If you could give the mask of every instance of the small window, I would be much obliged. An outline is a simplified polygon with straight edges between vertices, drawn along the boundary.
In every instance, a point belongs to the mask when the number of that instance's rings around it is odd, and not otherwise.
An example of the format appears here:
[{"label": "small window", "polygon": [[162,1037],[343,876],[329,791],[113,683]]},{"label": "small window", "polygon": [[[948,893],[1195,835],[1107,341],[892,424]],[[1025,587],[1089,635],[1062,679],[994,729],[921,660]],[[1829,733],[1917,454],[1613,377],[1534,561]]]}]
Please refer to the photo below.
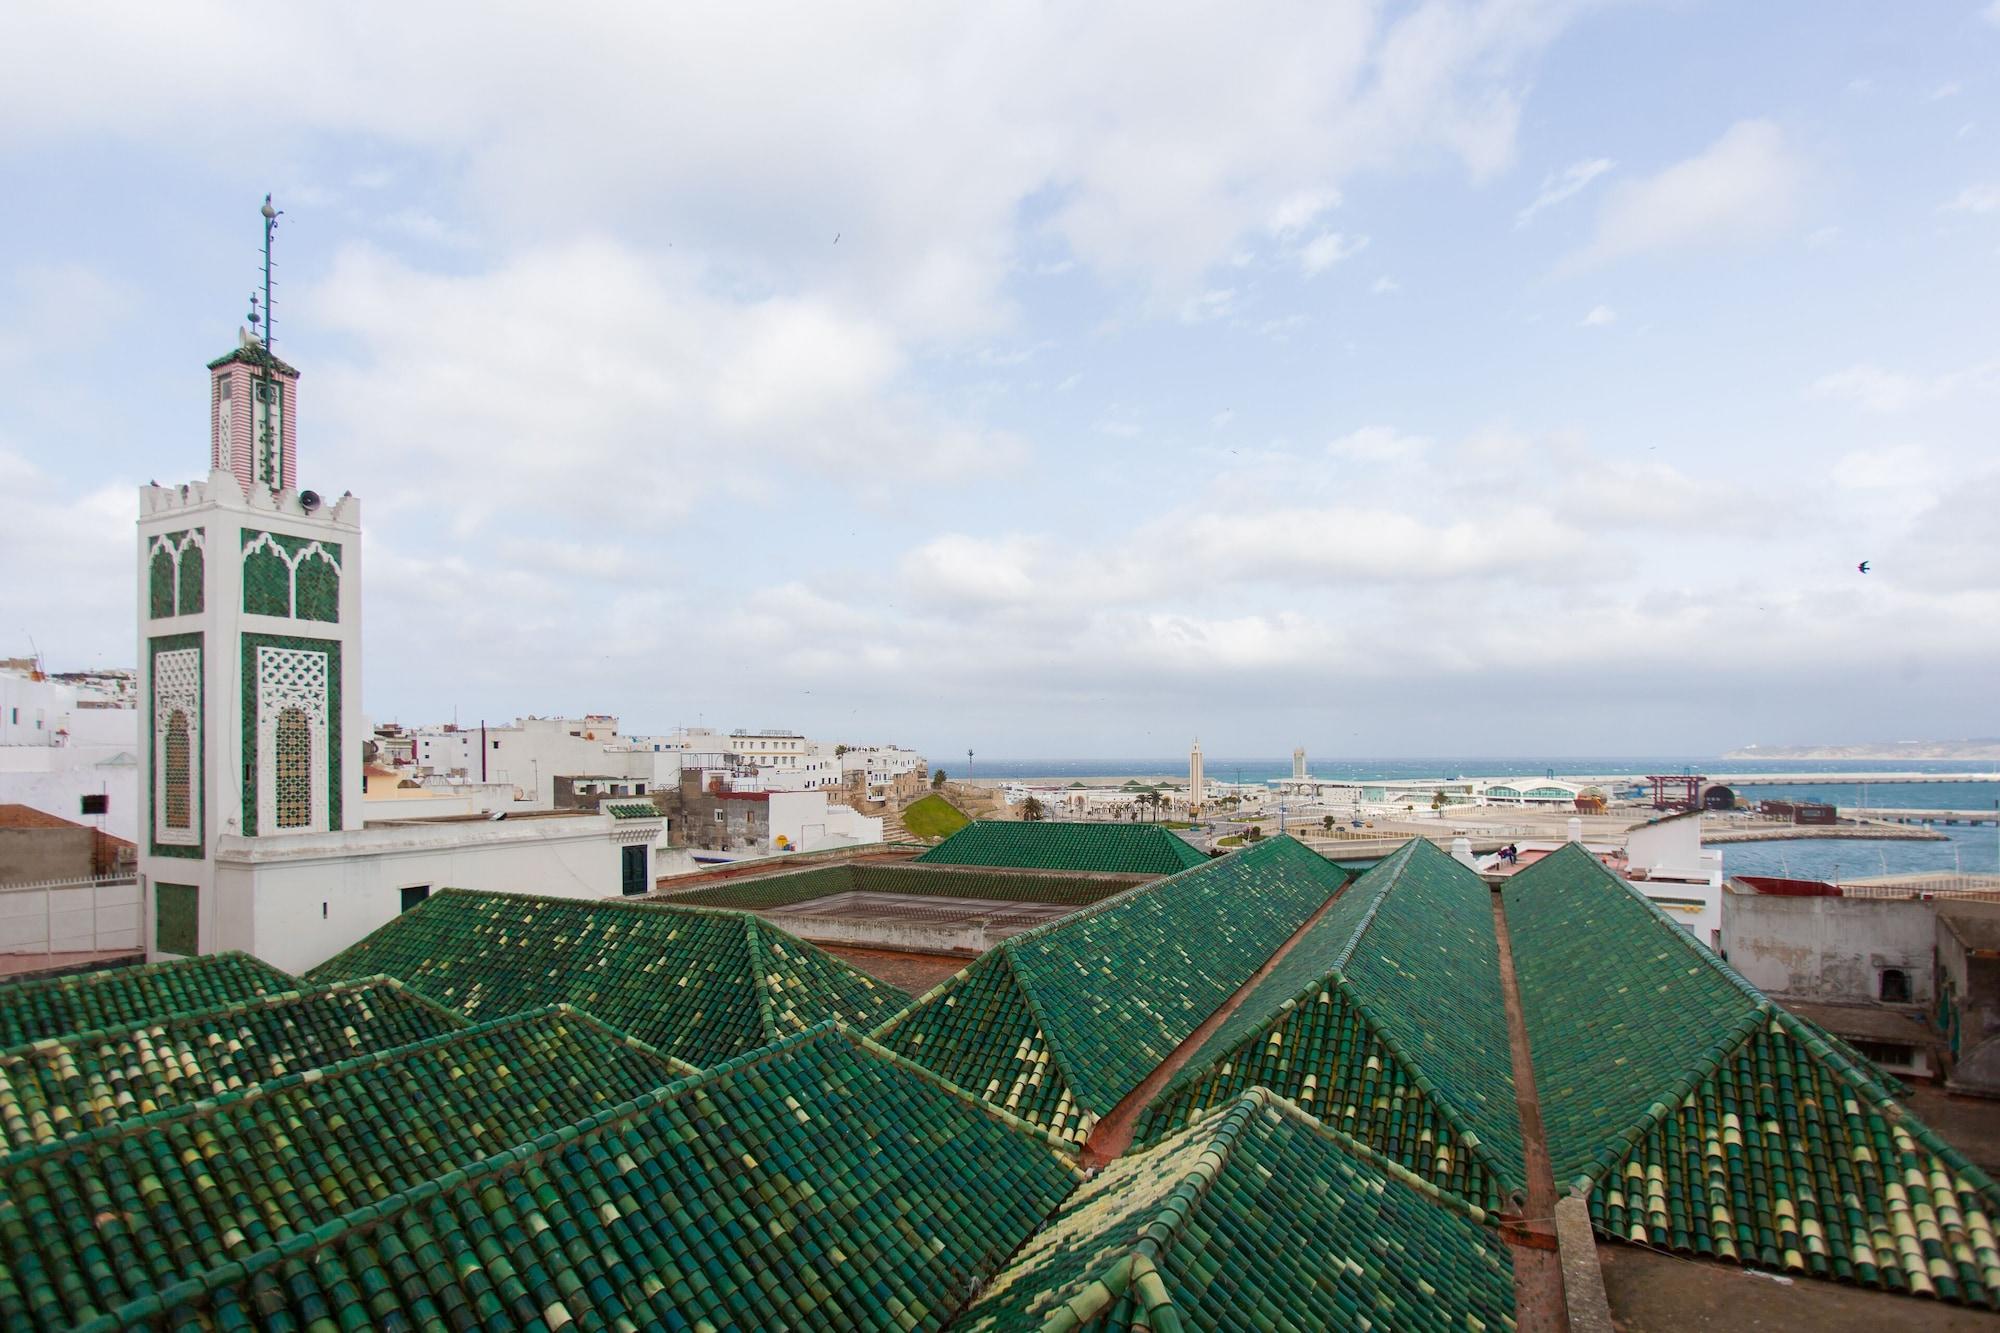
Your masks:
[{"label": "small window", "polygon": [[496,739],[491,742],[492,749],[497,750],[500,746],[500,741]]},{"label": "small window", "polygon": [[647,882],[647,865],[648,847],[642,843],[621,847],[621,891],[624,896],[637,896],[646,894],[651,886]]},{"label": "small window", "polygon": [[1905,969],[1885,968],[1880,971],[1879,998],[1885,1003],[1911,1004],[1911,989],[1909,973]]},{"label": "small window", "polygon": [[427,899],[431,891],[429,885],[419,885],[400,888],[400,912],[407,912]]},{"label": "small window", "polygon": [[102,793],[81,795],[80,812],[85,815],[102,815],[107,813],[108,807],[108,794]]}]

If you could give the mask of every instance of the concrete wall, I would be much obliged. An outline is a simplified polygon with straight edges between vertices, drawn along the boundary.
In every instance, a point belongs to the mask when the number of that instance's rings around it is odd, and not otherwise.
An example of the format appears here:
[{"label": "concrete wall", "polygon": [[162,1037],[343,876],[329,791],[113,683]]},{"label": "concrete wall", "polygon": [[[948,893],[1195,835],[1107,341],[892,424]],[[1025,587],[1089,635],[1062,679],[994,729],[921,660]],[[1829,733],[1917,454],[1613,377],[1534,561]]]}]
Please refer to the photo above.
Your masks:
[{"label": "concrete wall", "polygon": [[[280,839],[238,839],[217,849],[213,903],[201,903],[203,951],[244,949],[282,969],[299,974],[357,942],[399,914],[403,887],[421,885],[575,898],[603,898],[620,896],[620,855],[600,816],[579,817],[574,831],[541,828],[531,837],[510,837],[497,833],[488,841],[469,834],[446,845],[357,846],[292,857],[274,856],[270,845]],[[393,834],[394,828],[370,829],[368,835]]]},{"label": "concrete wall", "polygon": [[81,886],[0,890],[0,954],[38,954],[143,948],[145,944],[140,891],[135,879],[128,879]]},{"label": "concrete wall", "polygon": [[1732,885],[1723,894],[1722,936],[1724,957],[1752,983],[1768,993],[1810,1000],[1856,1002],[1880,1000],[1879,973],[1882,968],[1901,968],[1909,974],[1912,1003],[1930,1005],[1934,996],[1934,904],[1922,901],[1820,897],[1789,897],[1740,891]]},{"label": "concrete wall", "polygon": [[18,884],[54,880],[89,878],[93,872],[94,829],[78,826],[67,828],[0,828],[0,884]]}]

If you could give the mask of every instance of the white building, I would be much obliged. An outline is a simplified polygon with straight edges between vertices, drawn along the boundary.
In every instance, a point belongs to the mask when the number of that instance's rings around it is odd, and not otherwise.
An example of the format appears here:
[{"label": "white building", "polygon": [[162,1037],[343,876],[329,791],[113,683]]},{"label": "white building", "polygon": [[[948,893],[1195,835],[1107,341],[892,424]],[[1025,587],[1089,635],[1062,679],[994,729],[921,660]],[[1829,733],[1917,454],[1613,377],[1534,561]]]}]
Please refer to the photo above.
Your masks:
[{"label": "white building", "polygon": [[926,769],[926,760],[914,751],[891,745],[848,748],[838,757],[843,778],[857,772],[862,774],[867,800],[888,800],[898,779]]},{"label": "white building", "polygon": [[150,957],[240,948],[294,970],[308,967],[357,940],[437,885],[586,897],[643,892],[653,884],[651,854],[663,824],[649,803],[606,813],[510,821],[476,817],[364,825],[360,502],[350,494],[328,503],[297,485],[297,371],[247,336],[243,345],[210,364],[210,467],[205,481],[141,488],[136,567],[141,688],[138,822],[143,928]]},{"label": "white building", "polygon": [[139,824],[137,813],[138,714],[123,672],[86,673],[72,676],[47,676],[31,660],[0,661],[0,803],[21,804],[66,819],[87,823],[126,841],[136,841]]}]

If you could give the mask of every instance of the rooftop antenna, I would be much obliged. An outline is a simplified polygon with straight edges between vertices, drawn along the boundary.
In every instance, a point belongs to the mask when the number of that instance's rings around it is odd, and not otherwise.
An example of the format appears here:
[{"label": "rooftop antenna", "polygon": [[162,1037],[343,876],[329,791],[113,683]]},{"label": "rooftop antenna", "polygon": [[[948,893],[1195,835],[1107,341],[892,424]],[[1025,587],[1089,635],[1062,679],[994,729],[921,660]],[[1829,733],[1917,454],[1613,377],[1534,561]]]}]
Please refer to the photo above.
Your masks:
[{"label": "rooftop antenna", "polygon": [[[271,373],[274,315],[272,298],[273,240],[280,211],[273,207],[271,195],[266,193],[260,211],[263,221],[263,275],[261,344],[265,354],[260,360],[258,375],[260,396],[265,404],[259,442],[263,453],[264,477],[274,491],[282,489],[284,479],[281,474],[279,435],[281,431],[283,406],[278,397],[281,391]],[[249,319],[253,336],[257,335],[260,321],[257,296],[253,292]]]}]

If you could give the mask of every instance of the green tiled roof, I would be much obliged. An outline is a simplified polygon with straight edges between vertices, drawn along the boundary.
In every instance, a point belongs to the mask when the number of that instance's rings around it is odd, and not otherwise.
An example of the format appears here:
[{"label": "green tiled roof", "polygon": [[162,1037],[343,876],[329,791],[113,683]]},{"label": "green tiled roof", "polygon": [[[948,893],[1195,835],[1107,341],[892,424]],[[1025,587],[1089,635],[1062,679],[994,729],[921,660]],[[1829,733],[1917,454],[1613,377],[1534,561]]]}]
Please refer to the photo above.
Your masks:
[{"label": "green tiled roof", "polygon": [[1091,873],[1168,875],[1203,863],[1207,856],[1167,829],[1152,825],[1100,822],[976,821],[916,858],[920,864],[1063,870]]},{"label": "green tiled roof", "polygon": [[1760,997],[1678,927],[1663,932],[1657,911],[1608,872],[1581,844],[1570,844],[1505,880],[1503,894],[1519,994],[1528,1035],[1549,1156],[1559,1186],[1585,1174],[1596,1175],[1661,1094],[1685,1082],[1691,1070],[1712,1065],[1757,1019]]},{"label": "green tiled roof", "polygon": [[181,1282],[150,1291],[103,1322],[335,1328],[938,1328],[1074,1186],[1076,1174],[1048,1140],[829,1025],[632,1099],[323,1223],[281,1244],[268,1237],[224,1263],[185,1263]]},{"label": "green tiled roof", "polygon": [[830,1017],[873,1027],[903,1004],[903,994],[751,915],[643,902],[579,900],[446,889],[311,972],[316,981],[375,974],[390,975],[449,1008],[476,1019],[558,1002],[570,1004],[676,1057],[701,1065],[713,1064]]},{"label": "green tiled roof", "polygon": [[2000,1308],[1999,1189],[1889,1098],[1872,1097],[1862,1076],[1790,1015],[1773,1012],[1693,1088],[1655,1119],[1630,1154],[1601,1181],[1589,1196],[1594,1222],[1606,1234],[1671,1250]]},{"label": "green tiled roof", "polygon": [[2000,1309],[2000,1188],[1894,1101],[1886,1087],[1804,1023],[1780,1009],[1580,848],[1566,849],[1507,880],[1506,908],[1557,1183],[1589,1196],[1594,1222],[1606,1235],[1765,1268],[1841,1279]]},{"label": "green tiled roof", "polygon": [[41,1040],[0,1053],[0,1129],[10,1150],[67,1137],[162,1109],[464,1028],[466,1020],[384,977],[312,990],[262,996],[242,1004]]},{"label": "green tiled roof", "polygon": [[1280,837],[1106,901],[1093,909],[1009,939],[917,1002],[878,1034],[886,1044],[968,1089],[1076,1142],[1206,1020],[1345,880],[1339,869],[1290,838]]},{"label": "green tiled roof", "polygon": [[1058,1214],[983,1291],[957,1326],[970,1330],[1051,1328],[1322,1329],[1466,1330],[1510,1328],[1514,1323],[1512,1262],[1506,1246],[1467,1208],[1261,1089],[1239,1097],[1225,1112],[1147,1152],[1123,1157],[1075,1192]]},{"label": "green tiled roof", "polygon": [[0,1048],[73,1032],[129,1024],[162,1014],[189,1012],[298,989],[297,979],[245,953],[231,952],[138,966],[0,985]]},{"label": "green tiled roof", "polygon": [[786,906],[846,892],[884,893],[946,898],[974,898],[1084,906],[1131,888],[1132,881],[1075,874],[1043,873],[894,863],[852,862],[723,883],[711,887],[671,895],[669,901],[678,904],[757,910]]},{"label": "green tiled roof", "polygon": [[317,1228],[489,1154],[522,1144],[663,1084],[686,1071],[584,1015],[555,1008],[516,1016],[332,1066],[290,1075],[215,1100],[190,1103],[57,1143],[23,1150],[0,1162],[1,1323],[10,1328],[63,1327],[90,1320],[218,1264],[246,1259],[267,1247],[299,1243]]},{"label": "green tiled roof", "polygon": [[1354,883],[1203,1045],[1148,1111],[1137,1137],[1149,1142],[1235,1100],[1247,1087],[1267,1087],[1434,1183],[1488,1207],[1498,1207],[1525,1179],[1490,891],[1482,880],[1424,839],[1415,839]]},{"label": "green tiled roof", "polygon": [[601,802],[599,809],[618,820],[641,819],[654,819],[662,817],[659,809],[652,801],[638,800]]}]

